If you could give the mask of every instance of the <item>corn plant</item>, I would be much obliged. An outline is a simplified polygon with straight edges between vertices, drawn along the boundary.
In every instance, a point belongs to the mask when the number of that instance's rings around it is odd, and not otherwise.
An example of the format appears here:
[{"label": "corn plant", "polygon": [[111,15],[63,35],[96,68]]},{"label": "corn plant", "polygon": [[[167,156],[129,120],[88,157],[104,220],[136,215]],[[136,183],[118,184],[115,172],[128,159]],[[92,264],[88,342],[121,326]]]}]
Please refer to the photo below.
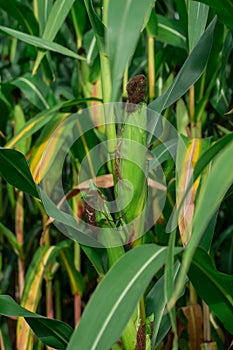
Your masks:
[{"label": "corn plant", "polygon": [[233,6],[229,0],[221,4],[216,0],[186,1],[122,0],[58,0],[38,1],[0,0],[0,53],[1,57],[0,124],[0,326],[1,349],[114,349],[231,349],[233,333],[232,220],[231,212],[233,175],[232,170],[233,137],[232,128],[232,22]]}]

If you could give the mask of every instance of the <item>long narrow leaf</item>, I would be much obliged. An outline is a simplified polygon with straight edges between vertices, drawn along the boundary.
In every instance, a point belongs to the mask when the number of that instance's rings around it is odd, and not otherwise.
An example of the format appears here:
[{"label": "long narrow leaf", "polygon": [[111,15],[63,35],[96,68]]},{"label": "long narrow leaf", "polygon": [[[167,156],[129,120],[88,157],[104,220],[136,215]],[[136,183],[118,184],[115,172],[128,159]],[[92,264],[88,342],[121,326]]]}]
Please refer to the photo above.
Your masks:
[{"label": "long narrow leaf", "polygon": [[207,63],[212,45],[213,36],[216,22],[217,18],[214,18],[186,60],[175,79],[173,83],[170,87],[165,93],[149,104],[149,107],[159,113],[160,113],[171,105],[187,92],[188,89],[198,80],[202,73]]},{"label": "long narrow leaf", "polygon": [[0,314],[2,315],[9,316],[24,317],[37,336],[43,343],[56,349],[65,350],[68,343],[70,337],[73,331],[69,325],[57,320],[47,318],[35,313],[31,312],[20,306],[8,295],[0,295]]},{"label": "long narrow leaf", "polygon": [[8,182],[15,187],[25,192],[26,192],[35,197],[38,198],[38,194],[36,186],[34,182],[26,160],[23,154],[17,151],[0,147],[0,175]]},{"label": "long narrow leaf", "polygon": [[7,27],[0,26],[0,31],[1,31],[16,38],[25,42],[28,44],[35,46],[44,50],[49,50],[66,56],[71,57],[76,59],[85,60],[85,58],[66,48],[54,42],[49,41],[41,38],[24,33]]},{"label": "long narrow leaf", "polygon": [[208,305],[210,308],[218,317],[224,325],[225,328],[233,335],[233,276],[228,275],[218,272],[214,267],[210,257],[205,250],[198,248],[193,258],[191,266],[189,272],[189,276],[196,290]]},{"label": "long narrow leaf", "polygon": [[190,0],[188,4],[188,25],[189,47],[189,51],[191,51],[195,46],[200,37],[203,33],[204,32],[208,16],[209,7],[199,2],[194,1]]},{"label": "long narrow leaf", "polygon": [[154,0],[143,0],[145,1],[137,0],[111,0],[108,5],[108,15],[106,37],[106,46],[107,52],[110,62],[112,78],[112,102],[118,97],[118,90],[127,64],[131,58],[136,47],[137,42],[145,21],[151,11]]},{"label": "long narrow leaf", "polygon": [[208,5],[213,8],[215,12],[218,16],[219,20],[233,30],[233,24],[232,20],[233,10],[233,2],[230,0],[226,0],[222,2],[221,2],[218,0],[198,0],[198,1]]},{"label": "long narrow leaf", "polygon": [[[79,325],[72,337],[67,350],[73,350],[78,348],[94,350],[95,349],[108,350],[120,337],[136,306],[138,301],[142,295],[152,277],[162,266],[165,262],[167,252],[167,248],[154,245],[142,245],[132,250],[122,257],[111,269],[99,285],[96,290],[85,310]],[[178,253],[181,249],[177,248],[174,253]]]},{"label": "long narrow leaf", "polygon": [[22,2],[13,0],[9,0],[5,1],[6,0],[0,0],[0,8],[7,12],[7,14],[11,16],[15,19],[27,30],[29,34],[34,35],[38,35],[39,28],[35,17],[30,7],[26,4]]},{"label": "long narrow leaf", "polygon": [[[75,0],[56,0],[52,8],[46,23],[42,37],[42,39],[47,41],[52,43],[56,35],[60,29],[72,6]],[[34,73],[38,70],[37,69],[45,54],[45,52],[41,51],[39,51],[36,58],[33,70],[33,74]]]},{"label": "long narrow leaf", "polygon": [[[45,247],[40,247],[34,255],[26,275],[24,287],[22,296],[21,301],[21,306],[25,308],[30,311],[35,312],[37,308],[40,299],[42,282],[44,274],[46,267],[55,257],[59,251],[57,247],[51,246],[43,246]],[[17,347],[22,350],[26,350],[32,346],[32,335],[31,331],[29,327],[25,322],[23,318],[19,318],[17,326]]]},{"label": "long narrow leaf", "polygon": [[176,289],[173,297],[170,304],[174,303],[184,283],[186,273],[190,266],[194,253],[211,219],[219,207],[222,200],[226,192],[233,183],[233,174],[232,170],[233,166],[232,156],[233,152],[233,142],[231,142],[221,151],[215,159],[207,177],[205,181],[202,185],[202,190],[198,198],[193,223],[193,233],[184,253],[182,263],[183,269],[180,274]]}]

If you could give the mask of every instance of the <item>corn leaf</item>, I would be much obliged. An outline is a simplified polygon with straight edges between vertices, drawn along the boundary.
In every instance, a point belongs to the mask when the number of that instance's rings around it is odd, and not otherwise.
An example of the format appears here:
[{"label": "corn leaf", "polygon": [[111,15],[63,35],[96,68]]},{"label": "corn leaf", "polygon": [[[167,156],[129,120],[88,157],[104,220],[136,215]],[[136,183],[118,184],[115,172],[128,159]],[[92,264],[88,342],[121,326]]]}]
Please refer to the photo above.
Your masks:
[{"label": "corn leaf", "polygon": [[159,113],[160,113],[171,105],[187,92],[188,89],[198,80],[202,73],[207,63],[212,45],[214,30],[217,18],[214,18],[193,49],[180,70],[174,81],[170,87],[165,93],[149,104],[149,107]]},{"label": "corn leaf", "polygon": [[37,198],[38,196],[37,188],[35,184],[30,171],[26,160],[22,153],[17,151],[0,147],[0,175],[8,182],[13,186]]},{"label": "corn leaf", "polygon": [[233,276],[222,273],[216,270],[214,266],[210,257],[204,249],[198,248],[193,258],[188,275],[196,290],[200,296],[207,304],[210,308],[213,313],[215,313],[220,320],[224,325],[225,328],[233,335]]},{"label": "corn leaf", "polygon": [[199,0],[197,1],[205,4],[208,5],[213,8],[214,12],[218,15],[219,20],[226,25],[232,30],[233,30],[232,14],[233,14],[233,4],[231,0],[225,0],[224,2],[220,2],[217,0]]},{"label": "corn leaf", "polygon": [[[87,306],[83,314],[82,318],[78,327],[73,334],[69,344],[67,350],[72,350],[78,347],[82,349],[96,349],[107,350],[119,339],[139,300],[154,274],[161,268],[165,261],[167,253],[167,248],[154,245],[143,245],[135,248],[127,253],[114,264],[108,273],[98,286]],[[181,248],[176,248],[175,253],[179,252]]]},{"label": "corn leaf", "polygon": [[[42,37],[42,39],[52,43],[66,18],[75,0],[56,0],[54,3],[47,20],[45,26],[44,31]],[[37,73],[36,72],[45,54],[45,52],[41,51],[39,51],[36,58],[33,70],[33,73]]]},{"label": "corn leaf", "polygon": [[43,343],[56,349],[65,350],[68,343],[70,337],[73,331],[69,325],[57,320],[47,318],[35,313],[31,312],[24,308],[18,305],[10,296],[6,295],[0,295],[0,314],[2,315],[9,316],[24,317],[37,336]]},{"label": "corn leaf", "polygon": [[0,31],[1,31],[7,34],[25,42],[28,44],[35,46],[41,49],[46,50],[52,51],[66,56],[77,59],[84,60],[85,58],[68,49],[61,45],[54,42],[24,33],[7,27],[1,26],[0,27]]},{"label": "corn leaf", "polygon": [[[233,147],[233,142],[229,142],[218,154],[214,159],[210,170],[202,186],[202,190],[198,197],[193,222],[193,232],[189,242],[183,255],[182,266],[184,267],[181,271],[173,297],[171,301],[171,305],[175,301],[180,291],[184,284],[185,277],[192,261],[193,256],[198,245],[209,223],[219,207],[223,199],[226,192],[233,183],[233,174],[232,169],[233,165],[232,161]],[[203,211],[205,215],[203,218]]]}]

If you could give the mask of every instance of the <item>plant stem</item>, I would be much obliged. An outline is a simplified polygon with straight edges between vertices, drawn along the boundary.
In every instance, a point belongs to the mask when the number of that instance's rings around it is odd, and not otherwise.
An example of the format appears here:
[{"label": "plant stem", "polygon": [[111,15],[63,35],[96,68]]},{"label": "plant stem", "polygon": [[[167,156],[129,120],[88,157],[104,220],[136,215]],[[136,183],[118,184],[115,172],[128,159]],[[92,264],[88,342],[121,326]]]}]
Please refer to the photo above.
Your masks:
[{"label": "plant stem", "polygon": [[74,315],[75,327],[77,327],[80,321],[81,315],[81,295],[79,293],[75,293],[74,296]]},{"label": "plant stem", "polygon": [[20,253],[18,259],[18,270],[19,294],[20,299],[21,297],[23,292],[25,275],[24,258],[23,250],[24,238],[23,232],[24,220],[23,196],[23,192],[19,191],[18,194],[16,203],[15,222],[15,230],[17,239],[20,249]]},{"label": "plant stem", "polygon": [[154,59],[155,61],[154,52],[154,37],[152,36],[148,36],[148,71],[149,89],[149,101],[151,101],[154,99],[155,83],[155,68]]},{"label": "plant stem", "polygon": [[[74,296],[74,317],[75,327],[77,327],[80,321],[81,315],[81,296],[79,293],[75,293]],[[81,272],[81,252],[80,245],[77,243],[79,242],[74,242],[74,265],[77,271]]]},{"label": "plant stem", "polygon": [[55,315],[56,319],[60,320],[62,319],[62,315],[61,300],[61,285],[59,280],[57,279],[56,279],[54,284],[54,288],[56,292],[54,296],[55,298]]},{"label": "plant stem", "polygon": [[210,313],[208,305],[203,301],[202,300],[203,310],[203,342],[211,342],[211,336],[210,319]]},{"label": "plant stem", "polygon": [[109,0],[103,0],[103,13],[102,20],[105,26],[107,26],[107,20],[108,12],[108,8]]},{"label": "plant stem", "polygon": [[193,84],[190,88],[189,93],[189,99],[190,97],[189,106],[190,124],[191,129],[191,133],[192,137],[195,137],[195,119],[194,121],[195,113],[195,91],[194,86]]},{"label": "plant stem", "polygon": [[127,95],[127,91],[126,89],[128,81],[128,64],[127,66],[124,73],[123,82],[123,97],[125,97],[126,99]]},{"label": "plant stem", "polygon": [[52,279],[53,278],[47,277],[46,280],[46,314],[48,318],[54,318],[53,300],[53,291],[52,286],[53,288]]},{"label": "plant stem", "polygon": [[190,281],[189,286],[190,300],[190,304],[193,305],[197,304],[197,295],[196,291],[193,286],[191,282]]}]

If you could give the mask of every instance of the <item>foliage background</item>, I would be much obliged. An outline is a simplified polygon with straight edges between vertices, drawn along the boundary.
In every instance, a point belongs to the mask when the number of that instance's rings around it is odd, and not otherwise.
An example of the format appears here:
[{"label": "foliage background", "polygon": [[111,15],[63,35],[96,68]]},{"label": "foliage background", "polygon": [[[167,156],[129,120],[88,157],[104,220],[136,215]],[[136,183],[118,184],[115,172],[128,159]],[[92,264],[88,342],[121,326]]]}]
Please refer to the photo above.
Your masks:
[{"label": "foliage background", "polygon": [[[1,79],[0,102],[0,292],[0,313],[11,317],[2,316],[0,324],[0,339],[2,349],[43,349],[44,345],[60,349],[74,349],[77,343],[81,349],[130,349],[169,348],[194,349],[202,343],[203,348],[211,341],[220,349],[228,349],[232,341],[233,290],[232,179],[232,29],[233,6],[231,2],[181,0],[159,1],[92,1],[88,0],[44,1],[0,0],[0,65]],[[174,163],[167,154],[162,161],[168,189],[165,208],[159,220],[137,247],[126,247],[113,251],[82,246],[66,238],[52,225],[39,199],[37,187],[41,156],[53,131],[61,122],[80,109],[111,101],[121,101],[122,96],[127,97],[126,86],[128,79],[142,73],[147,77],[147,104],[155,111],[161,112],[184,138],[188,149],[198,140],[200,147],[195,149],[194,176],[201,176],[198,191],[194,195],[193,233],[188,245],[182,251],[181,226],[169,236],[165,230],[175,202],[179,199],[175,191],[183,185],[176,177]],[[104,137],[108,139],[116,132],[114,128],[88,133],[72,151],[63,173],[67,193],[75,186],[80,163],[86,153]],[[121,295],[122,301],[102,337],[100,331],[111,313],[111,309]],[[70,200],[75,212],[83,215],[82,197],[75,197]],[[48,317],[44,319],[17,307],[9,296],[26,309]],[[182,154],[179,166],[183,175],[187,175],[183,163],[186,155]],[[166,303],[176,300],[176,306],[166,313]],[[37,338],[29,329],[22,317],[17,319],[13,316],[24,316]],[[160,154],[159,144],[153,144],[154,154]],[[53,323],[47,318],[54,318],[66,323]],[[126,265],[132,266],[132,271],[123,271]],[[183,266],[185,273],[180,272],[179,261]],[[142,275],[135,277],[141,268]],[[192,284],[187,281],[187,272]],[[199,330],[200,318],[203,326]],[[72,331],[80,321],[79,327]]]}]

